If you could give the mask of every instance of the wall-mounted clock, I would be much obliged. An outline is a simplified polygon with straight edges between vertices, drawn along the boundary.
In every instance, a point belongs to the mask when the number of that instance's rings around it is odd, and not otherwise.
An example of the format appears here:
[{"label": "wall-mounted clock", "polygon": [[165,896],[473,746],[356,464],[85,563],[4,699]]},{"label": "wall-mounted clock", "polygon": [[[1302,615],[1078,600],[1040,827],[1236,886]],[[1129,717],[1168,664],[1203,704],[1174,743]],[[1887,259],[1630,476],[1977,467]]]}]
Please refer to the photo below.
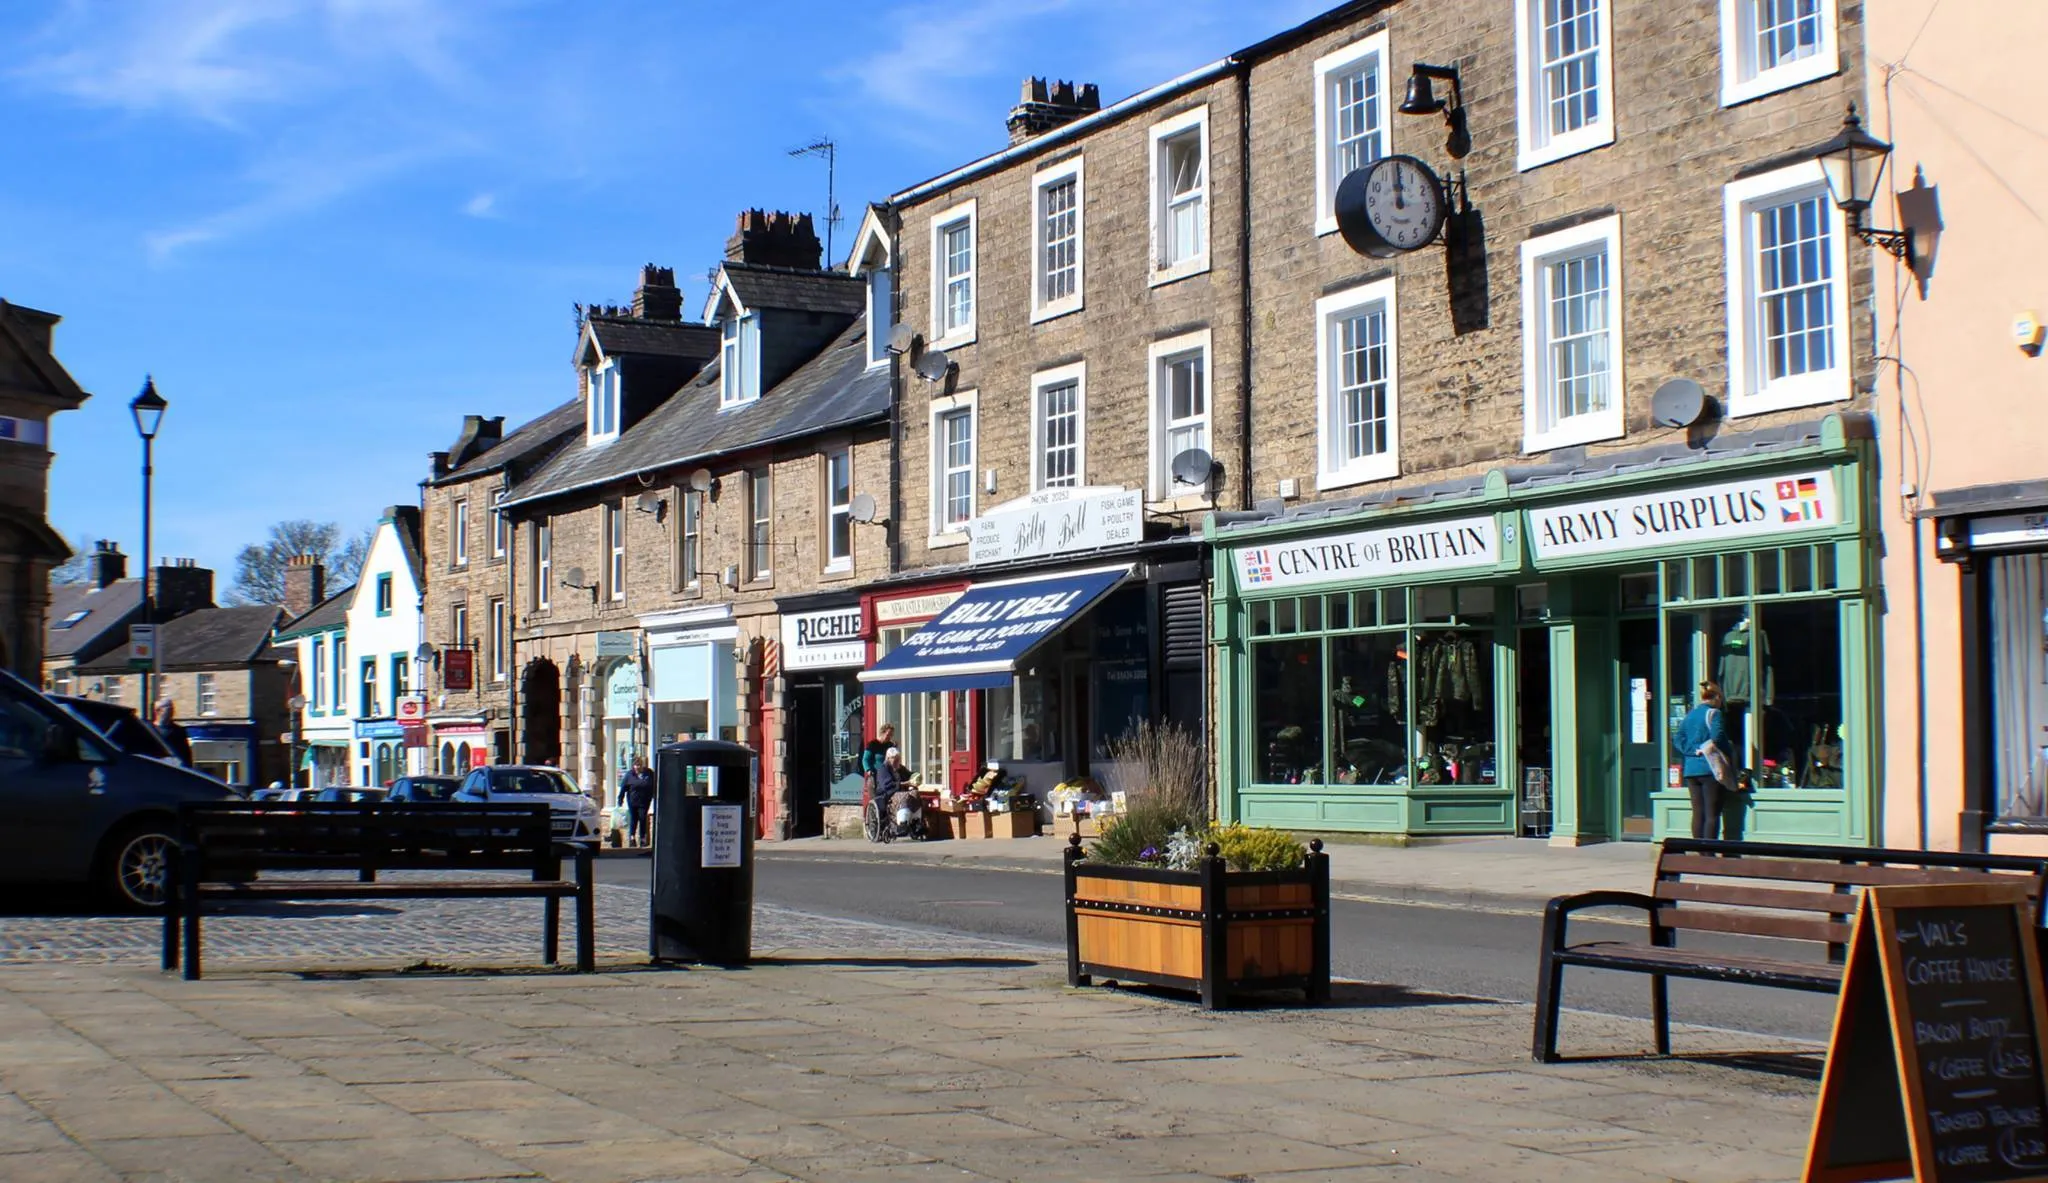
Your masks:
[{"label": "wall-mounted clock", "polygon": [[1444,184],[1428,165],[1411,155],[1389,155],[1345,176],[1335,195],[1335,211],[1341,235],[1355,251],[1374,258],[1389,258],[1424,247],[1437,239],[1446,217],[1447,201]]}]

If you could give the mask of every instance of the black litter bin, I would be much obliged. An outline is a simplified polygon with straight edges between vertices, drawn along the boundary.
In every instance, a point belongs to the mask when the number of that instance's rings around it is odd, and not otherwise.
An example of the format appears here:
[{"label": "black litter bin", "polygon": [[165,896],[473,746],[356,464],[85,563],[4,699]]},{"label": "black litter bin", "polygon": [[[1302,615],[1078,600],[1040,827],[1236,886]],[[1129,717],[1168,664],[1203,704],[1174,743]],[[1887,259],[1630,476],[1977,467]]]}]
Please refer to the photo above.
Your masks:
[{"label": "black litter bin", "polygon": [[758,775],[757,756],[746,746],[721,741],[694,740],[660,746],[656,754],[656,792],[650,926],[650,957],[655,961],[681,961],[728,965],[745,964],[751,957],[754,821],[752,806]]}]

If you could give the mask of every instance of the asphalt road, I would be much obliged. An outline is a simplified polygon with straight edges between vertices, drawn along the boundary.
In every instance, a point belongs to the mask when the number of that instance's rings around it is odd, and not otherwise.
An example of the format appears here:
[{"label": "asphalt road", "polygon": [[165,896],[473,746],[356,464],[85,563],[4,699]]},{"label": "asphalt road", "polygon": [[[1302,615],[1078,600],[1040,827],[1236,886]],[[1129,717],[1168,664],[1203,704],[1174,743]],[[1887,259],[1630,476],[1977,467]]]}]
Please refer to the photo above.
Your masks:
[{"label": "asphalt road", "polygon": [[[940,929],[1056,948],[1065,944],[1059,879],[1054,874],[830,860],[768,853],[757,858],[757,899],[822,915]],[[1338,976],[1429,993],[1526,1002],[1533,1001],[1541,922],[1539,916],[1464,909],[1337,900],[1334,906],[1333,961]],[[1833,1013],[1833,996],[1716,983],[1672,981],[1671,998],[1673,1020],[1824,1043]],[[1565,1004],[1571,1008],[1647,1018],[1649,987],[1643,976],[1574,969],[1565,974]],[[597,863],[601,881],[646,888],[651,870],[647,858],[607,858]],[[1625,939],[1631,928],[1592,921],[1592,930]]]}]

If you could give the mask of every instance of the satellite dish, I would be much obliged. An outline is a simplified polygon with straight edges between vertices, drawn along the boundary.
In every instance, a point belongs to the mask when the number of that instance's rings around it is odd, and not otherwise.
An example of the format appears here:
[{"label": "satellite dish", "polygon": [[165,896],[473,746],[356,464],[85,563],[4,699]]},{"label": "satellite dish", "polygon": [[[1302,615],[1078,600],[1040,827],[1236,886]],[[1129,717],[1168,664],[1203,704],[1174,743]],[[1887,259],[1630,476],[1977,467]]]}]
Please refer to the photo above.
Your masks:
[{"label": "satellite dish", "polygon": [[1664,426],[1677,428],[1693,425],[1701,419],[1706,407],[1706,394],[1698,382],[1687,378],[1674,378],[1663,383],[1653,394],[1652,415],[1655,421]]},{"label": "satellite dish", "polygon": [[929,381],[938,382],[945,378],[952,363],[950,359],[942,349],[928,349],[918,359],[914,368],[919,375]]},{"label": "satellite dish", "polygon": [[706,492],[710,489],[713,478],[712,474],[707,468],[698,468],[688,474],[688,487],[693,491],[701,493]]},{"label": "satellite dish", "polygon": [[866,492],[860,492],[853,495],[849,505],[849,514],[852,521],[862,523],[870,523],[874,521],[877,508],[874,497]]},{"label": "satellite dish", "polygon": [[648,491],[638,495],[635,500],[636,509],[642,512],[653,513],[658,511],[661,500],[658,494]]},{"label": "satellite dish", "polygon": [[890,330],[887,347],[891,353],[906,353],[912,350],[917,334],[908,323],[898,323]]},{"label": "satellite dish", "polygon": [[1182,451],[1173,457],[1170,463],[1170,472],[1175,485],[1206,486],[1212,476],[1215,466],[1214,458],[1206,450],[1194,448]]},{"label": "satellite dish", "polygon": [[565,573],[564,580],[565,585],[573,587],[581,588],[586,586],[584,573],[582,567],[572,567]]}]

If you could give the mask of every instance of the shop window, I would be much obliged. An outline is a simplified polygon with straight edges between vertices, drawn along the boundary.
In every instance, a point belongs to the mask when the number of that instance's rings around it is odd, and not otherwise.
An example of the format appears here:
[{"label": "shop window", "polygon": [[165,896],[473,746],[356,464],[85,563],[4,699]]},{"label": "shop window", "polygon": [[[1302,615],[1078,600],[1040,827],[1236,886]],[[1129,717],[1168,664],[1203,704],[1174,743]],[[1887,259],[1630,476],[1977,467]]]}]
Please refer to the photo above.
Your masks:
[{"label": "shop window", "polygon": [[1990,650],[1992,766],[1997,795],[1994,805],[1998,817],[2038,819],[2048,816],[2048,723],[2048,594],[2048,555],[2027,554],[1995,557],[1988,562],[1989,611],[1985,629]]},{"label": "shop window", "polygon": [[1731,604],[1699,611],[1670,614],[1667,625],[1667,727],[1696,702],[1700,682],[1712,681],[1722,689],[1728,734],[1739,752],[1738,770],[1755,788],[1844,788],[1842,651],[1838,600],[1813,600],[1759,604]]},{"label": "shop window", "polygon": [[1625,612],[1655,609],[1659,601],[1658,579],[1655,571],[1649,572],[1622,576],[1620,582],[1621,609]]},{"label": "shop window", "polygon": [[1549,600],[1549,588],[1547,584],[1531,584],[1516,588],[1517,610],[1518,619],[1525,621],[1539,621],[1548,619],[1550,615]]},{"label": "shop window", "polygon": [[1740,596],[1748,594],[1748,557],[1744,555],[1729,555],[1723,557],[1722,568],[1723,579],[1722,584],[1724,594],[1731,596]]},{"label": "shop window", "polygon": [[1262,783],[1285,784],[1321,783],[1322,775],[1324,677],[1321,640],[1311,639],[1266,642],[1253,647],[1254,676],[1257,690],[1254,706],[1254,732],[1258,745],[1256,778]]},{"label": "shop window", "polygon": [[1369,785],[1406,784],[1408,723],[1404,708],[1406,640],[1404,632],[1337,637],[1331,644],[1332,704],[1331,764],[1334,783]]},{"label": "shop window", "polygon": [[1382,618],[1380,622],[1385,625],[1404,625],[1408,619],[1407,602],[1405,596],[1400,591],[1392,591],[1380,595],[1379,600]]},{"label": "shop window", "polygon": [[1414,782],[1423,785],[1490,785],[1496,780],[1491,643],[1485,636],[1465,631],[1417,631],[1406,658],[1414,724]]},{"label": "shop window", "polygon": [[1442,587],[1419,588],[1415,595],[1416,619],[1423,623],[1448,623],[1453,619],[1455,602],[1453,589]]},{"label": "shop window", "polygon": [[990,690],[985,697],[985,708],[989,715],[989,759],[1029,763],[1052,763],[1063,761],[1060,706],[1059,678],[1049,676],[1027,676],[1014,679],[1011,685]]},{"label": "shop window", "polygon": [[1332,631],[1351,628],[1351,609],[1352,598],[1349,594],[1339,593],[1328,597],[1325,604],[1328,618],[1328,626]]},{"label": "shop window", "polygon": [[1256,601],[1249,605],[1249,622],[1252,636],[1269,636],[1273,631],[1272,618],[1272,603],[1265,601]]},{"label": "shop window", "polygon": [[1352,628],[1370,628],[1380,624],[1380,593],[1369,591],[1360,591],[1352,597]]}]

